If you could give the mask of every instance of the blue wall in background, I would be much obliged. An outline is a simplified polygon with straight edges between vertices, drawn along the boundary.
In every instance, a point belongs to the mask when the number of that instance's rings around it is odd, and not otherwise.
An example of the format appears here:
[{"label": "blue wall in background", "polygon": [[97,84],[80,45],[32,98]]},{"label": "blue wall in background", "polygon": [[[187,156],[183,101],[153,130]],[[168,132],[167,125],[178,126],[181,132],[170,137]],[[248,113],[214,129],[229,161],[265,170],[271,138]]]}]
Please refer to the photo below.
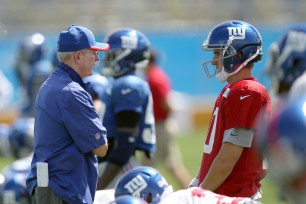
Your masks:
[{"label": "blue wall in background", "polygon": [[[211,57],[210,53],[202,51],[201,46],[204,39],[207,35],[208,31],[196,31],[190,32],[159,33],[146,33],[150,40],[153,48],[157,49],[160,53],[160,58],[159,63],[168,74],[170,76],[174,90],[184,92],[193,95],[206,95],[217,94],[225,84],[218,83],[215,78],[208,79],[205,74],[204,70],[201,63],[203,61],[209,60]],[[17,88],[18,84],[14,71],[14,64],[15,56],[21,34],[15,34],[13,35],[8,35],[4,38],[0,38],[0,59],[1,63],[0,67]],[[262,71],[265,65],[267,57],[267,53],[270,43],[278,39],[280,32],[278,29],[266,28],[259,28],[263,39],[263,57],[261,63],[256,63],[254,69],[254,76],[260,81],[266,85],[268,85],[268,78],[261,76]],[[51,57],[51,53],[55,48],[58,34],[44,34],[47,38],[47,40],[50,45],[50,59]],[[105,36],[101,35],[97,35],[96,39],[100,41]]]}]

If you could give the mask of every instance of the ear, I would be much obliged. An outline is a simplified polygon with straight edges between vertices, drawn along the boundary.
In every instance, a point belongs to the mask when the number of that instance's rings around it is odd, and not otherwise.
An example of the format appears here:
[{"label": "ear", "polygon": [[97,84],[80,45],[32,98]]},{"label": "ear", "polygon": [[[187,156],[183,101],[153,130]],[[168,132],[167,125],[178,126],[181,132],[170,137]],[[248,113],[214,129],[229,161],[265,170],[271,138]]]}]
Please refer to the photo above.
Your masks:
[{"label": "ear", "polygon": [[74,51],[73,58],[74,63],[79,64],[80,60],[80,58],[81,52],[79,51],[75,52]]},{"label": "ear", "polygon": [[243,56],[243,54],[240,50],[237,54],[237,56],[240,60]]},{"label": "ear", "polygon": [[149,203],[151,203],[153,199],[152,194],[150,192],[147,196],[147,198],[145,200]]}]

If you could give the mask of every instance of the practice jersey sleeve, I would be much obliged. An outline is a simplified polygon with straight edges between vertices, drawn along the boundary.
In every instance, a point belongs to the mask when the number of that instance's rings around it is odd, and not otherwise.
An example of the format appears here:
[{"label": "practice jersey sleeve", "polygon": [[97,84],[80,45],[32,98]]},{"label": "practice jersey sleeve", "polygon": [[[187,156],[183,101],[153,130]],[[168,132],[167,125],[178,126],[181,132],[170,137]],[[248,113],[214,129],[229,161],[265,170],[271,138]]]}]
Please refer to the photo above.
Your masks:
[{"label": "practice jersey sleeve", "polygon": [[257,117],[264,104],[267,102],[263,100],[263,95],[267,95],[263,92],[265,91],[259,83],[255,82],[248,85],[243,84],[244,80],[242,82],[234,84],[231,88],[224,105],[224,114],[227,119],[225,125],[225,130],[237,127],[250,128],[254,128],[254,124]]}]

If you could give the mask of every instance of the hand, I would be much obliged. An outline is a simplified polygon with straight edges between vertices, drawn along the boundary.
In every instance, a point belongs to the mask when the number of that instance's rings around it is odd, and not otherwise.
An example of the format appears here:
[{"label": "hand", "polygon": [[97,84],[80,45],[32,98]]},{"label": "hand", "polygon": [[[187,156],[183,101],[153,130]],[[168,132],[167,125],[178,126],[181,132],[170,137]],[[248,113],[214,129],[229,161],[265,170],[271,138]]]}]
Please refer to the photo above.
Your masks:
[{"label": "hand", "polygon": [[148,159],[152,159],[154,156],[155,155],[151,152],[147,151],[143,152],[145,153],[145,155]]}]

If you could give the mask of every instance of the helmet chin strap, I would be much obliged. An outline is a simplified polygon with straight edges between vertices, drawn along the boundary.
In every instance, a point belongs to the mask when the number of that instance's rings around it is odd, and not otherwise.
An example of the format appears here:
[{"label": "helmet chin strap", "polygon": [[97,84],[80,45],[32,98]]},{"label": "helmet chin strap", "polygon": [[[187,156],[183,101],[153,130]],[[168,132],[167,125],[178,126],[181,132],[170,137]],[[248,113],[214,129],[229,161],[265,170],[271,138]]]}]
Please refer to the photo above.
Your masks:
[{"label": "helmet chin strap", "polygon": [[217,74],[215,76],[218,81],[222,83],[226,81],[227,81],[229,75],[225,70],[223,66],[222,65],[222,70]]},{"label": "helmet chin strap", "polygon": [[223,83],[223,82],[227,81],[228,77],[233,75],[237,73],[244,67],[252,60],[258,56],[258,55],[261,51],[261,49],[257,49],[256,53],[242,63],[240,65],[234,72],[230,73],[226,72],[224,66],[222,66],[222,70],[217,74],[216,73],[216,78],[219,82]]},{"label": "helmet chin strap", "polygon": [[143,60],[139,62],[138,62],[133,66],[137,69],[143,69],[147,67],[149,63],[149,61],[150,60],[146,59],[144,60]]},{"label": "helmet chin strap", "polygon": [[[229,73],[225,71],[225,69],[223,65],[222,64],[222,69],[217,75],[216,73],[216,78],[219,82],[223,83],[223,82],[227,81],[228,77],[229,77]],[[223,48],[222,52],[222,56],[224,59],[224,56],[228,48],[232,43],[233,39],[234,41],[234,36],[230,36],[225,47]]]}]

